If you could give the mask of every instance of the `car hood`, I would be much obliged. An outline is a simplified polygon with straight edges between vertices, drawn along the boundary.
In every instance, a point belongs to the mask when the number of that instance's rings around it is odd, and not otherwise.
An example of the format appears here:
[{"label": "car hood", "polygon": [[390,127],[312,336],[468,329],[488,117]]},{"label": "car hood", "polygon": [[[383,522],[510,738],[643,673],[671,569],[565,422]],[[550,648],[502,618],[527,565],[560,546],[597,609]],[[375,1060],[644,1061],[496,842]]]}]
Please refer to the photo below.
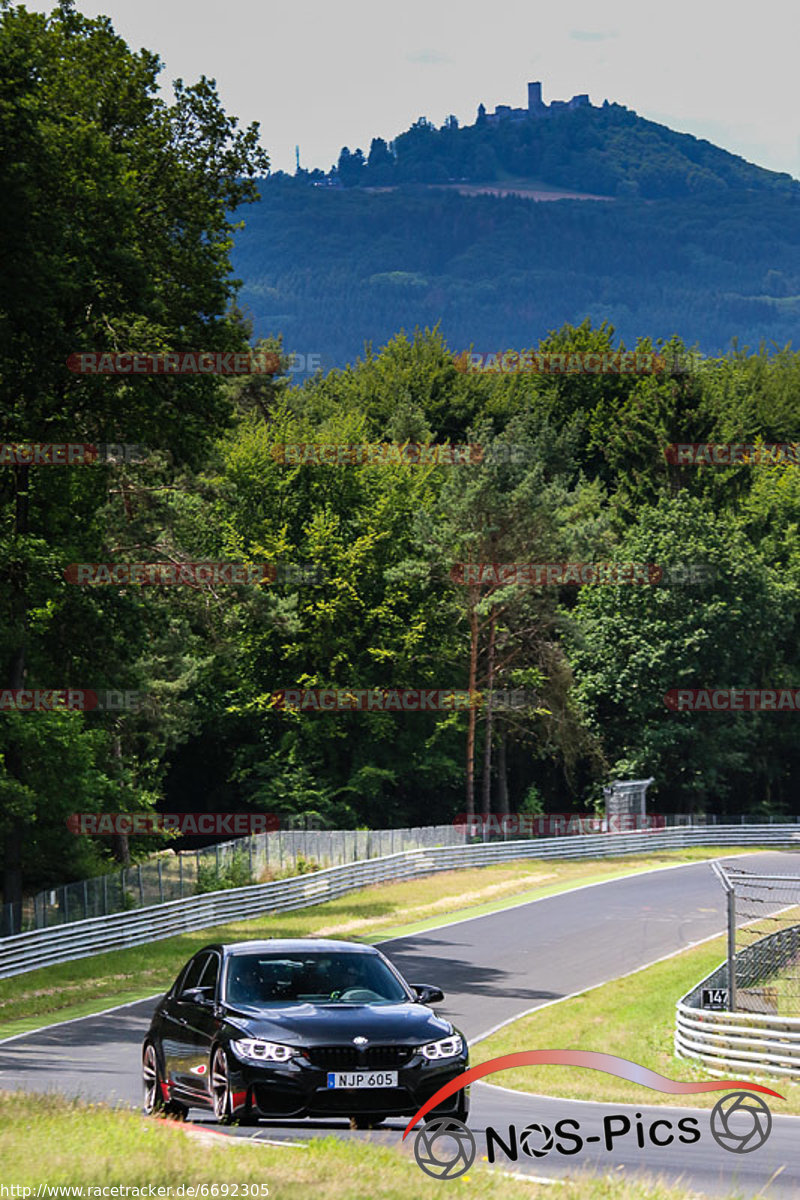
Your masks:
[{"label": "car hood", "polygon": [[354,1004],[320,1005],[305,1003],[267,1011],[238,1008],[227,1015],[227,1024],[249,1036],[280,1042],[288,1041],[308,1046],[345,1043],[351,1043],[354,1037],[362,1036],[375,1043],[420,1044],[446,1037],[453,1032],[453,1026],[424,1006],[408,1003],[375,1006]]}]

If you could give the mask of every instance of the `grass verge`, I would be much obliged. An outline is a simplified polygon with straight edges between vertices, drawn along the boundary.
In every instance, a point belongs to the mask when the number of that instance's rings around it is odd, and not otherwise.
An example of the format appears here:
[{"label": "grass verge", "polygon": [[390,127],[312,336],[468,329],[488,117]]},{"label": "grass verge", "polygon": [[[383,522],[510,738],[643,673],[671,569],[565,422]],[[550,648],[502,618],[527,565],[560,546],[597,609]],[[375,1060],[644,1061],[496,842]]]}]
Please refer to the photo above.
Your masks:
[{"label": "grass verge", "polygon": [[[368,1135],[343,1139],[332,1137],[314,1139],[304,1146],[255,1145],[238,1138],[224,1138],[207,1132],[197,1137],[175,1122],[149,1119],[123,1111],[23,1093],[0,1093],[0,1158],[5,1186],[31,1187],[33,1196],[40,1185],[88,1188],[121,1185],[133,1188],[168,1187],[208,1185],[207,1195],[223,1196],[223,1185],[228,1185],[227,1196],[252,1194],[253,1185],[267,1185],[269,1200],[303,1200],[314,1196],[326,1200],[409,1200],[441,1200],[443,1183],[425,1176],[413,1159],[412,1135],[402,1149],[388,1146],[369,1140]],[[544,1197],[570,1200],[688,1200],[690,1193],[680,1188],[611,1176],[579,1176],[555,1187],[508,1175],[476,1163],[463,1177],[445,1183],[448,1198],[478,1197],[482,1200],[539,1200]]]},{"label": "grass verge", "polygon": [[[600,1051],[622,1057],[674,1079],[697,1081],[718,1080],[695,1061],[674,1056],[675,1002],[725,959],[725,937],[719,937],[654,965],[562,1001],[557,1001],[513,1022],[472,1047],[471,1066],[495,1057],[523,1050],[561,1048]],[[508,1088],[569,1099],[618,1103],[711,1108],[719,1097],[716,1093],[675,1097],[589,1069],[546,1066],[520,1068],[502,1072],[486,1081]],[[787,1098],[783,1101],[765,1098],[775,1114],[800,1114],[800,1085],[775,1076],[757,1075],[757,1068],[751,1072],[730,1072],[729,1078],[742,1078],[766,1084]]]},{"label": "grass verge", "polygon": [[[719,858],[720,848],[694,847],[648,855],[573,861],[523,859],[503,864],[439,873],[406,882],[372,886],[320,905],[286,913],[266,912],[257,918],[193,932],[142,945],[57,965],[0,980],[0,1038],[32,1030],[49,1023],[83,1016],[165,991],[189,957],[210,941],[273,937],[331,936],[364,941],[380,941],[424,931],[464,917],[477,916],[582,886],[662,867]],[[756,848],[724,848],[723,857],[751,852]]]}]

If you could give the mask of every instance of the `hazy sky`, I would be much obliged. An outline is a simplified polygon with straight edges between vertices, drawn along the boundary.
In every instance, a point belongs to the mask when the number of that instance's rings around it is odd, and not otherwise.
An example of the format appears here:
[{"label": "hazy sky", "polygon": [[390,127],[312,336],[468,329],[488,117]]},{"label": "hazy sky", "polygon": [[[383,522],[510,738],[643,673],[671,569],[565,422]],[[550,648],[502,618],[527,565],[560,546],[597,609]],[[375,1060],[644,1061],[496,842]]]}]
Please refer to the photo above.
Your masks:
[{"label": "hazy sky", "polygon": [[[795,0],[762,0],[756,5],[718,0],[675,0],[657,5],[650,0],[568,0],[566,4],[513,0],[279,0],[78,0],[78,8],[89,15],[106,13],[131,47],[157,50],[164,62],[163,84],[179,76],[191,83],[202,73],[216,79],[224,107],[245,123],[257,120],[274,169],[294,170],[294,146],[299,143],[301,166],[329,168],[343,145],[368,151],[372,135],[391,138],[423,114],[438,125],[451,112],[463,123],[473,123],[477,104],[525,106],[527,80],[542,80],[544,101],[588,91],[593,105],[608,99],[628,106],[647,118],[712,141],[759,164],[800,177],[800,72],[796,63],[800,10]],[[54,4],[31,1],[27,8],[49,12]]]}]

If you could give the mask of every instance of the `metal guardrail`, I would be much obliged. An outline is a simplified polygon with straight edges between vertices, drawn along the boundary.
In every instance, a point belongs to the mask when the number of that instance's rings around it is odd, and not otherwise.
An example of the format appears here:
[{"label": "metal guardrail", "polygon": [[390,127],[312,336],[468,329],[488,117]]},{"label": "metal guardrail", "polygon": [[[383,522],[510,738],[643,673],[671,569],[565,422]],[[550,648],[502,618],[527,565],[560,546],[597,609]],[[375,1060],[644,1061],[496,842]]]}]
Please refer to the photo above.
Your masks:
[{"label": "metal guardrail", "polygon": [[[800,1017],[748,1011],[709,1010],[700,1007],[703,989],[727,989],[730,995],[730,967],[726,960],[677,1002],[676,1010],[675,1052],[679,1057],[700,1059],[712,1074],[724,1074],[732,1070],[751,1070],[755,1067],[770,1074],[800,1078]],[[800,924],[765,936],[739,952],[735,958],[735,984],[737,997],[743,1000],[743,989],[762,983],[774,974],[776,963],[779,967],[786,964],[790,949],[793,959],[800,944]]]},{"label": "metal guardrail", "polygon": [[[343,830],[288,828],[217,843],[198,850],[174,852],[169,846],[145,861],[79,881],[48,887],[18,903],[0,903],[0,939],[26,932],[151,906],[231,885],[222,878],[235,865],[239,886],[256,883],[269,873],[274,878],[295,874],[300,858],[323,868],[427,847],[471,843],[466,826],[453,824],[404,828]],[[735,823],[703,814],[658,814],[667,828]],[[527,834],[523,828],[500,828],[498,816],[479,835],[479,840],[513,840]],[[553,836],[575,832],[556,828],[546,832],[536,828],[536,836]],[[735,824],[763,823],[741,813]],[[777,823],[800,824],[800,816],[779,818]]]},{"label": "metal guardrail", "polygon": [[[768,1014],[703,1010],[687,1003],[692,993],[679,1000],[676,1009],[675,1054],[680,1057],[700,1060],[711,1074],[724,1075],[732,1071],[753,1070],[800,1079],[800,1017],[786,1017]],[[699,986],[724,987],[727,980],[727,964],[723,964]]]},{"label": "metal guardrail", "polygon": [[800,846],[800,824],[786,825],[687,827],[640,833],[598,834],[454,846],[409,851],[335,867],[284,880],[186,898],[128,912],[86,920],[0,939],[0,979],[55,964],[166,938],[181,933],[322,903],[364,886],[412,878],[436,872],[510,861],[521,858],[546,859],[604,858],[705,845],[745,845]]}]

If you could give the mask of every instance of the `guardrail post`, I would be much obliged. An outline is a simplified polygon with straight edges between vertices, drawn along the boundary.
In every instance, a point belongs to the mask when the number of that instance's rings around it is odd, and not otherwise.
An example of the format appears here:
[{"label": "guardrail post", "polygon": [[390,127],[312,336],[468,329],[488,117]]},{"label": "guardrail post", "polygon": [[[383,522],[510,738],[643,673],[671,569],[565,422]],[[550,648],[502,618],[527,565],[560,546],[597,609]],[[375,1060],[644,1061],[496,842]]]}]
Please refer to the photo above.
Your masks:
[{"label": "guardrail post", "polygon": [[732,886],[727,895],[728,923],[727,956],[728,960],[728,991],[729,1011],[734,1012],[736,1007],[736,906],[734,890]]}]

